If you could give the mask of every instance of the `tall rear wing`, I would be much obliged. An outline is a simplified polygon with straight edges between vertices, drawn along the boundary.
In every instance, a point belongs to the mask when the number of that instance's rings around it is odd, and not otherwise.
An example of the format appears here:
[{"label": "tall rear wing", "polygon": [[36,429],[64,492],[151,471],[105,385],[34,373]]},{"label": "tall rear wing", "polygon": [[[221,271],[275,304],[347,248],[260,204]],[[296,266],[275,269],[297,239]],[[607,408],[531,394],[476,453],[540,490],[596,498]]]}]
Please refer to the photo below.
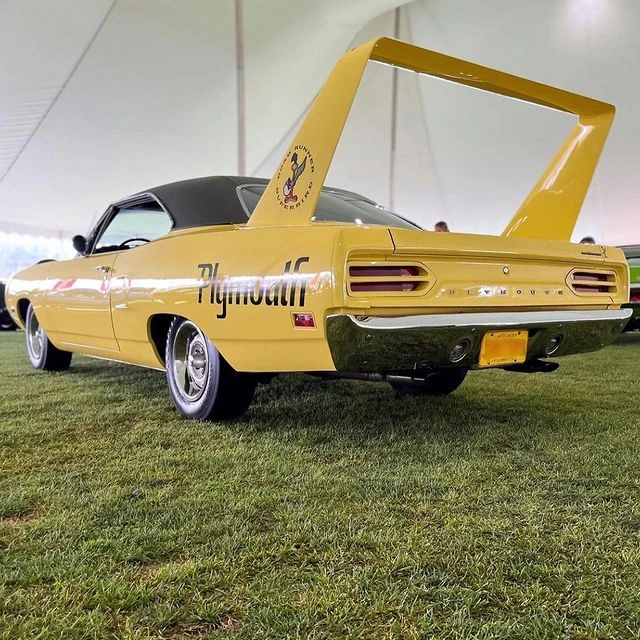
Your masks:
[{"label": "tall rear wing", "polygon": [[330,165],[368,61],[375,61],[576,115],[577,123],[501,235],[513,237],[558,240],[569,240],[572,233],[615,114],[615,109],[612,105],[388,38],[380,38],[350,50],[338,61],[318,95],[277,170],[265,190],[248,223],[253,226],[297,225],[310,223]]}]

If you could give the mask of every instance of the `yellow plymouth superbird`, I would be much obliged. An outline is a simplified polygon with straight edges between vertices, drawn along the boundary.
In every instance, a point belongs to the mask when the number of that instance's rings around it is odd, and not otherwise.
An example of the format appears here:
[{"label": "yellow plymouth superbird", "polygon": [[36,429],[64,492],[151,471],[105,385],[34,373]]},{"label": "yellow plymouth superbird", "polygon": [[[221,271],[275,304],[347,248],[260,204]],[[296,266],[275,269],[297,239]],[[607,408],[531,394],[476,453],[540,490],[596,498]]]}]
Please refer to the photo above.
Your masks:
[{"label": "yellow plymouth superbird", "polygon": [[[75,237],[76,259],[41,263],[16,274],[7,285],[7,304],[14,319],[25,331],[30,363],[43,370],[66,370],[74,352],[165,370],[172,399],[180,413],[195,419],[217,419],[241,415],[250,404],[257,381],[279,372],[316,372],[325,375],[389,381],[400,393],[447,394],[459,387],[469,369],[495,367],[524,372],[552,371],[557,365],[546,358],[594,350],[607,344],[622,330],[631,311],[620,306],[628,301],[629,273],[622,251],[608,246],[572,244],[569,240],[615,113],[611,105],[382,37],[350,51],[336,64],[271,181],[238,177],[199,178],[153,188],[111,205],[88,237]],[[355,193],[322,187],[366,64],[371,60],[575,114],[577,124],[500,237],[428,232]]]}]

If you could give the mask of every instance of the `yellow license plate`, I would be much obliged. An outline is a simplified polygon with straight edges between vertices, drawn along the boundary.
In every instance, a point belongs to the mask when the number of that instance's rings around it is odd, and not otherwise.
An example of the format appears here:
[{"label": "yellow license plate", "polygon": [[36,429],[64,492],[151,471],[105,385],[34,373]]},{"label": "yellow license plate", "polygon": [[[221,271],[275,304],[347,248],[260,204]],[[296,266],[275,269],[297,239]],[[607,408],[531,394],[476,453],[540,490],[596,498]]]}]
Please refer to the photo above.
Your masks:
[{"label": "yellow license plate", "polygon": [[526,359],[528,340],[528,330],[507,330],[503,331],[493,331],[489,332],[484,336],[481,347],[479,361],[479,366],[484,367],[499,366],[509,364],[523,363]]}]

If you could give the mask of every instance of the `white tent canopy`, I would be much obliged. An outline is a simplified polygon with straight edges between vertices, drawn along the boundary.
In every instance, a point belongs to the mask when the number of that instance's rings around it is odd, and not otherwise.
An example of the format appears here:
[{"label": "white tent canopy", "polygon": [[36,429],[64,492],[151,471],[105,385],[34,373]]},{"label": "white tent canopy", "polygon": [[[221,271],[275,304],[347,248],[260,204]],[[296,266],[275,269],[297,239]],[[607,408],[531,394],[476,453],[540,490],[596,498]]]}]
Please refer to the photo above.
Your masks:
[{"label": "white tent canopy", "polygon": [[[426,47],[614,103],[619,113],[573,238],[588,234],[610,243],[640,242],[639,120],[640,80],[634,62],[640,58],[640,4],[635,0],[539,0],[535,3],[509,0],[416,0],[407,4],[389,0],[95,0],[3,0],[0,9],[0,229],[59,236],[84,231],[108,201],[153,185],[199,175],[227,174],[270,175],[301,118],[337,58],[352,45],[382,35],[394,35]],[[327,182],[359,191],[429,227],[438,219],[446,219],[453,231],[499,233],[571,127],[569,116],[400,71],[395,92],[392,69],[371,64],[355,103]]]}]

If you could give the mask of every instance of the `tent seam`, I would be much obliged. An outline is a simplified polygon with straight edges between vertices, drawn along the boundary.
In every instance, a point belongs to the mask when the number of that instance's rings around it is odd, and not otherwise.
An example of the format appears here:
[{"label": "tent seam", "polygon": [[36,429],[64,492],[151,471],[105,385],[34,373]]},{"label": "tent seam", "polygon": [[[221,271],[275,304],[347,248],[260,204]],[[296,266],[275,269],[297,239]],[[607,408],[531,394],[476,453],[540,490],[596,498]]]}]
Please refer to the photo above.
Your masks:
[{"label": "tent seam", "polygon": [[0,178],[0,187],[4,181],[16,164],[55,105],[73,77],[100,33],[113,10],[118,0],[113,0],[111,5],[101,20],[94,33],[64,81],[35,126],[17,153]]}]

